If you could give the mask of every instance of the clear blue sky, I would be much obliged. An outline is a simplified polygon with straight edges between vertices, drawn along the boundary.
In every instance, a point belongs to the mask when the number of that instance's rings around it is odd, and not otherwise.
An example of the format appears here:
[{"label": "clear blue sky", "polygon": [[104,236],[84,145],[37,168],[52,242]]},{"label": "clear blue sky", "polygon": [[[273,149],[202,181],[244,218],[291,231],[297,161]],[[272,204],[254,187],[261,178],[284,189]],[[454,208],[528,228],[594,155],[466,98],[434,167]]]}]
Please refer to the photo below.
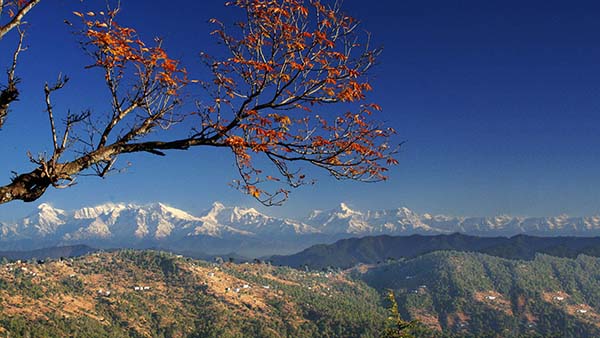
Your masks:
[{"label": "clear blue sky", "polygon": [[[315,171],[310,172],[319,179],[319,184],[295,190],[285,207],[268,209],[271,214],[298,216],[314,208],[332,208],[342,200],[359,209],[406,206],[417,211],[461,215],[492,215],[502,213],[532,216],[561,214],[588,215],[600,213],[600,3],[592,1],[369,1],[347,0],[344,5],[350,14],[362,20],[363,28],[372,32],[374,43],[385,47],[381,62],[374,72],[372,98],[385,109],[380,117],[399,132],[399,139],[407,142],[398,157],[400,165],[392,170],[389,181],[377,184],[338,182]],[[26,151],[39,152],[51,146],[42,98],[42,82],[54,80],[60,71],[73,78],[68,87],[56,97],[57,110],[92,108],[97,111],[103,110],[101,77],[82,68],[90,61],[80,52],[63,19],[75,20],[72,10],[100,9],[104,1],[44,0],[29,18],[28,42],[30,47],[20,63],[23,95],[0,135],[0,180],[7,183],[11,170],[22,172],[32,167],[26,160]],[[109,201],[164,202],[195,212],[205,209],[214,201],[252,206],[257,204],[226,185],[236,176],[230,153],[221,150],[198,149],[188,152],[171,152],[167,159],[146,155],[123,157],[121,163],[131,161],[133,165],[124,173],[105,179],[81,178],[79,185],[67,190],[51,190],[35,204],[15,202],[0,207],[0,219],[23,215],[41,202],[50,202],[58,207],[69,208]],[[219,0],[198,1],[176,0],[161,2],[123,0],[122,23],[136,28],[146,40],[161,36],[170,55],[181,59],[195,78],[206,74],[198,60],[199,51],[216,51],[208,19],[214,17],[226,20],[233,13]],[[1,65],[5,67],[9,40],[0,41]]]}]

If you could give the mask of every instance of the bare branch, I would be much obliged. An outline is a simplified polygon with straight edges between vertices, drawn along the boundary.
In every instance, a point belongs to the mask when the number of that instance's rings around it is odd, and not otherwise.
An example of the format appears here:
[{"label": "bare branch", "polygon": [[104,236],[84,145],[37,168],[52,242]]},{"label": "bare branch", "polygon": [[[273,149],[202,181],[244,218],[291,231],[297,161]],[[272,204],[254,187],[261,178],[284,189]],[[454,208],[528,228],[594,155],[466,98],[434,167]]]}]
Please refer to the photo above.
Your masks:
[{"label": "bare branch", "polygon": [[0,27],[0,40],[9,32],[20,25],[25,15],[38,4],[42,0],[30,0],[25,6],[21,7],[12,19],[5,25]]},{"label": "bare branch", "polygon": [[25,36],[24,30],[18,29],[19,34],[19,38],[17,46],[13,54],[11,66],[7,73],[8,77],[8,81],[7,85],[5,89],[0,88],[0,128],[1,130],[8,113],[10,104],[18,99],[19,93],[17,86],[18,80],[15,75],[18,59],[20,53],[26,49],[23,48],[24,34]]},{"label": "bare branch", "polygon": [[[66,76],[59,75],[57,81],[54,85],[50,86],[46,83],[44,87],[46,110],[48,114],[51,130],[51,132],[54,150],[54,154],[52,158],[55,163],[63,149],[59,146],[58,142],[58,138],[56,130],[52,104],[51,103],[51,93],[58,90],[63,88],[69,80]],[[63,140],[63,143],[67,142]]]}]

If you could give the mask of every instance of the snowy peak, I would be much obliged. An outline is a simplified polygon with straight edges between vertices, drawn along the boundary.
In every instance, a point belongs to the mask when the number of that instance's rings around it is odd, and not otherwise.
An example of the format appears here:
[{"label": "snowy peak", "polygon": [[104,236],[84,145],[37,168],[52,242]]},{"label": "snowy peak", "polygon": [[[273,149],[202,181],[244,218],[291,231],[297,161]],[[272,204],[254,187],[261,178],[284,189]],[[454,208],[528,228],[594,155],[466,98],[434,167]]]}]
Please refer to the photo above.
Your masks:
[{"label": "snowy peak", "polygon": [[57,227],[65,223],[66,213],[64,210],[54,208],[49,203],[43,203],[38,206],[36,211],[20,221],[20,225],[23,229],[23,232],[29,235],[37,234],[39,236],[44,237],[54,232]]},{"label": "snowy peak", "polygon": [[434,230],[422,222],[419,215],[406,208],[399,208],[395,210],[381,210],[362,212],[351,209],[347,204],[341,203],[337,208],[327,211],[314,211],[307,217],[306,222],[325,233],[336,234],[342,233],[353,234],[378,234],[387,233],[391,234],[400,233],[427,232]]},{"label": "snowy peak", "polygon": [[310,226],[293,221],[268,216],[259,212],[255,208],[228,207],[219,202],[215,202],[209,210],[200,218],[201,226],[195,228],[194,235],[207,235],[220,237],[227,234],[244,235],[278,236],[282,234],[301,234],[307,232],[316,232]]},{"label": "snowy peak", "polygon": [[253,208],[231,207],[227,207],[219,202],[215,202],[202,219],[208,219],[225,224],[239,223],[246,224],[255,223],[263,221],[268,221],[271,217],[264,215]]},{"label": "snowy peak", "polygon": [[42,203],[38,205],[37,209],[40,210],[49,209],[53,209],[51,205],[48,203]]},{"label": "snowy peak", "polygon": [[354,215],[361,215],[361,213],[350,208],[346,203],[343,202],[339,204],[338,210],[341,212],[337,215],[340,217],[343,217],[348,218],[346,217],[351,217]]},{"label": "snowy peak", "polygon": [[199,221],[199,218],[192,215],[182,210],[160,203],[155,203],[157,204],[153,204],[151,208],[155,210],[158,213],[166,217],[186,221]]},{"label": "snowy peak", "polygon": [[52,207],[50,204],[46,203],[42,203],[37,207],[37,211],[32,214],[33,215],[39,215],[53,217],[57,217],[65,214],[65,211],[63,210]]},{"label": "snowy peak", "polygon": [[226,208],[225,205],[218,201],[215,201],[212,205],[211,211],[212,210],[218,212]]},{"label": "snowy peak", "polygon": [[116,213],[117,215],[121,211],[127,208],[127,204],[120,203],[122,204],[106,203],[102,204],[92,207],[86,207],[78,209],[73,212],[73,217],[76,219],[93,219],[100,216],[99,215]]},{"label": "snowy peak", "polygon": [[236,233],[235,229],[230,228],[224,221],[227,217],[227,209],[222,203],[218,202],[214,202],[211,208],[203,216],[198,219],[199,224],[195,226],[193,230],[190,234],[195,236],[202,235],[206,235],[214,237],[221,237],[227,233]]}]

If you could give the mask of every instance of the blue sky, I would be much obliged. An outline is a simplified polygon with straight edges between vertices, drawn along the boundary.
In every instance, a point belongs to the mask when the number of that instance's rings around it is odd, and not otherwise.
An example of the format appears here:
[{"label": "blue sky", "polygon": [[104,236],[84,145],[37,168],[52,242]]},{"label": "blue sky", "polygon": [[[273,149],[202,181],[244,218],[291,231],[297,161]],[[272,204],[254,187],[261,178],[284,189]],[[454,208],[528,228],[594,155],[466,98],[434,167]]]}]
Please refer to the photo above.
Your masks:
[{"label": "blue sky", "polygon": [[[297,216],[316,208],[332,208],[343,200],[358,209],[408,207],[417,211],[461,215],[491,215],[503,213],[530,216],[567,214],[588,215],[600,213],[600,22],[600,4],[590,1],[567,2],[563,1],[369,1],[347,0],[344,7],[373,35],[373,43],[385,48],[371,81],[375,89],[370,97],[385,109],[380,117],[399,132],[398,141],[407,140],[398,157],[400,165],[392,169],[389,181],[377,184],[338,182],[315,170],[309,171],[319,184],[296,189],[285,206],[268,209],[271,214]],[[62,72],[72,77],[69,86],[56,96],[56,110],[92,108],[102,112],[102,79],[93,72],[84,70],[89,61],[79,49],[63,19],[75,20],[72,10],[100,10],[104,1],[45,0],[29,16],[28,43],[31,48],[23,55],[20,71],[23,95],[0,134],[0,182],[7,183],[11,170],[22,172],[32,168],[25,155],[29,149],[33,154],[50,148],[50,137],[43,104],[42,85]],[[163,202],[198,213],[217,200],[230,204],[257,206],[254,201],[227,186],[236,176],[231,154],[223,150],[197,149],[189,152],[171,152],[166,159],[143,154],[123,157],[120,164],[133,163],[126,172],[104,179],[80,177],[78,186],[65,190],[51,190],[34,204],[15,202],[0,206],[0,219],[24,215],[41,202],[50,202],[58,207],[71,208],[108,201]],[[193,77],[207,76],[197,56],[200,51],[219,51],[209,32],[214,28],[206,22],[213,17],[233,20],[232,10],[224,7],[222,1],[171,0],[168,5],[139,0],[124,0],[120,21],[137,29],[145,41],[160,35],[170,56],[181,59]],[[10,39],[0,40],[0,65],[5,68]]]}]

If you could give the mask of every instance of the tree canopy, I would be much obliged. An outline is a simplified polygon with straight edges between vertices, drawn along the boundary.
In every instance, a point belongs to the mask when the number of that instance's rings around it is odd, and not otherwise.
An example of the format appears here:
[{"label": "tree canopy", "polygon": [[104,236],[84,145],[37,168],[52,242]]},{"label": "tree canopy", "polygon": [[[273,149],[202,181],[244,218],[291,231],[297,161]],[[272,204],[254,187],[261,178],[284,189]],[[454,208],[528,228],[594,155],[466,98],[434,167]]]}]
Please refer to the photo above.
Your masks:
[{"label": "tree canopy", "polygon": [[[286,199],[291,188],[314,182],[305,175],[303,163],[324,169],[336,178],[371,182],[385,180],[388,167],[398,163],[394,156],[398,147],[388,144],[395,131],[377,120],[381,107],[367,99],[367,93],[373,89],[368,75],[382,49],[371,47],[369,34],[359,29],[359,22],[343,12],[338,3],[329,4],[315,0],[237,0],[225,4],[245,14],[243,22],[227,23],[212,19],[215,29],[212,33],[224,48],[219,55],[199,54],[211,72],[212,78],[197,79],[178,61],[168,55],[158,38],[149,44],[132,28],[118,21],[119,6],[112,6],[93,12],[72,11],[76,18],[71,25],[76,31],[83,52],[91,58],[90,68],[100,69],[104,76],[93,81],[103,81],[110,98],[110,111],[98,113],[89,110],[57,116],[51,99],[57,91],[68,91],[68,76],[59,75],[58,80],[44,86],[46,108],[53,148],[29,157],[33,167],[22,173],[14,173],[9,183],[0,187],[0,204],[20,199],[27,202],[39,199],[49,187],[64,188],[75,184],[77,177],[84,174],[103,177],[113,170],[117,157],[140,152],[164,156],[168,150],[186,150],[199,146],[226,148],[232,152],[241,177],[233,182],[236,187],[267,205],[278,204]],[[26,35],[25,17],[41,0],[0,0],[0,44],[7,44],[1,39],[8,34],[18,35],[16,47],[2,46],[2,57],[12,60],[7,79],[0,83],[0,128],[18,106],[15,101],[36,99],[19,95],[18,61]],[[195,109],[188,109],[186,92],[197,92],[208,99],[195,103]],[[175,125],[190,126],[185,136],[173,131]],[[333,104],[340,113],[328,113],[325,107]]]}]

